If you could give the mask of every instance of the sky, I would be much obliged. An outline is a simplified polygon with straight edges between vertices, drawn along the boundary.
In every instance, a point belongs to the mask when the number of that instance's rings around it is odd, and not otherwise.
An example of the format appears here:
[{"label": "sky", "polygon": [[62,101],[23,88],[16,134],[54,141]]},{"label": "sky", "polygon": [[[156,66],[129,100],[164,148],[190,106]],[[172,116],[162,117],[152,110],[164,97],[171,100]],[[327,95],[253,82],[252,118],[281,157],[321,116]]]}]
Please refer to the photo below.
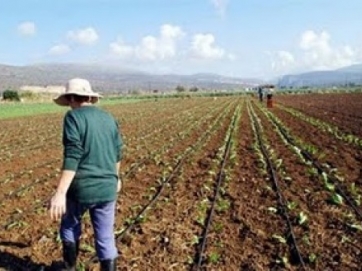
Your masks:
[{"label": "sky", "polygon": [[176,73],[181,74],[210,73],[247,78],[271,79],[286,74],[292,74],[316,70],[330,70],[362,62],[362,0],[165,0],[0,0],[0,64],[25,65],[43,63],[89,63],[162,74]]}]

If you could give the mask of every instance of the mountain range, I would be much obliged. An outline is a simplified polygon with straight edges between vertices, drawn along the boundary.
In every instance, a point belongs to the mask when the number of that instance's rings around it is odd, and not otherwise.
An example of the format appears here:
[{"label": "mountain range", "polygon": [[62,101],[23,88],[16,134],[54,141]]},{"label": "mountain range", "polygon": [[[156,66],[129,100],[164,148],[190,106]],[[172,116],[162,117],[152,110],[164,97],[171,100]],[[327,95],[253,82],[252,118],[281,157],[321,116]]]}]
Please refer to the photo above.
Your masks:
[{"label": "mountain range", "polygon": [[48,88],[48,86],[64,86],[67,81],[72,78],[79,77],[88,79],[95,90],[105,93],[126,93],[132,91],[141,91],[150,92],[155,90],[164,91],[174,90],[179,85],[184,86],[186,88],[196,87],[200,89],[212,90],[217,89],[233,90],[248,87],[248,88],[267,83],[274,83],[280,88],[321,87],[341,86],[350,85],[362,85],[362,64],[353,65],[334,70],[326,71],[315,71],[297,74],[289,74],[268,82],[257,78],[245,78],[231,77],[208,73],[201,73],[190,75],[166,74],[153,74],[131,69],[124,69],[120,67],[91,64],[63,63],[49,63],[24,66],[0,65],[0,92],[7,89],[19,89],[25,86],[33,86],[43,88]]},{"label": "mountain range", "polygon": [[135,90],[151,91],[156,90],[162,91],[173,90],[179,85],[187,88],[194,87],[201,89],[239,89],[245,87],[251,87],[263,82],[261,80],[250,78],[243,79],[243,78],[230,77],[213,74],[204,73],[189,75],[185,75],[167,74],[159,75],[147,73],[135,70],[124,69],[117,67],[86,64],[77,64],[71,63],[63,64],[55,63],[53,64],[41,64],[25,66],[20,66],[0,65],[0,90],[11,89],[18,89],[25,85],[28,86],[39,86],[45,88],[50,85],[64,85],[69,79],[77,77],[88,79],[96,91],[100,91],[104,93],[120,93]]},{"label": "mountain range", "polygon": [[278,87],[290,88],[291,87],[295,88],[306,87],[330,87],[337,86],[358,85],[362,85],[362,63],[353,65],[334,70],[326,71],[316,71],[298,74],[292,75],[285,75],[280,78],[277,83]]}]

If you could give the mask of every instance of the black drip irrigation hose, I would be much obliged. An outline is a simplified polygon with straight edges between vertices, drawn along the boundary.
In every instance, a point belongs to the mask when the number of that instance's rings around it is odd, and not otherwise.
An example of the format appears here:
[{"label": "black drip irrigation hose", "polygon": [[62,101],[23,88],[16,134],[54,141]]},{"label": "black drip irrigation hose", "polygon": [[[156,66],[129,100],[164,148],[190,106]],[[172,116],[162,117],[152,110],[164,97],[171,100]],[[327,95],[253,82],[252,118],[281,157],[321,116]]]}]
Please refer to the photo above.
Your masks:
[{"label": "black drip irrigation hose", "polygon": [[317,170],[318,174],[322,175],[323,173],[327,175],[329,181],[330,180],[334,185],[336,190],[345,200],[348,204],[355,212],[360,219],[362,219],[362,214],[361,212],[351,199],[345,192],[341,185],[340,181],[336,178],[325,172],[319,162],[315,159],[314,159],[310,153],[296,144],[293,138],[290,137],[287,133],[284,128],[279,125],[273,118],[270,118],[276,126],[277,126],[284,137],[288,142],[290,144],[300,149],[302,155],[306,160],[310,161]]},{"label": "black drip irrigation hose", "polygon": [[[153,197],[149,203],[145,206],[142,209],[133,220],[134,221],[123,230],[120,234],[115,237],[117,241],[120,239],[129,231],[135,226],[137,221],[147,210],[149,208],[153,205],[161,194],[166,184],[170,182],[174,177],[187,157],[185,154],[177,163],[175,168],[170,174],[168,178],[162,184],[159,188],[157,192]],[[124,178],[128,177],[138,166],[142,164],[149,159],[153,155],[149,155],[149,157],[139,159],[129,170],[123,177]],[[29,267],[25,267],[26,264],[17,264],[19,269],[20,270],[24,270],[31,271],[29,270],[39,271],[44,271],[46,267],[43,265],[37,265],[33,268],[29,269]],[[18,213],[13,216],[10,222],[7,222],[0,227],[6,229],[13,223],[15,219],[18,220],[24,216],[25,212],[21,212],[23,213]],[[95,256],[85,263],[85,266],[88,267],[92,263],[97,263],[97,257]],[[43,207],[47,205],[47,201],[42,201],[35,205],[32,209],[35,209],[39,207],[44,206]],[[195,150],[195,146],[191,146],[191,150]],[[206,135],[210,132],[206,132],[202,140]],[[217,118],[221,119],[222,115]],[[14,191],[11,195],[16,194]],[[214,124],[218,123],[216,120]],[[23,245],[26,247],[29,245]],[[26,188],[23,187],[22,190]]]},{"label": "black drip irrigation hose", "polygon": [[287,223],[288,228],[290,235],[291,247],[291,251],[292,255],[296,256],[299,262],[302,266],[303,270],[307,270],[302,256],[298,247],[297,242],[295,235],[293,231],[293,227],[291,222],[286,208],[285,199],[281,192],[281,190],[278,183],[278,179],[275,170],[266,150],[261,138],[261,134],[259,125],[257,122],[255,115],[251,113],[252,118],[253,118],[257,135],[258,142],[261,150],[266,161],[269,174],[274,185],[276,192],[278,196],[278,202],[283,215]]},{"label": "black drip irrigation hose", "polygon": [[50,177],[51,178],[52,178],[56,176],[56,174],[50,174],[50,175],[40,179],[38,179],[31,183],[17,189],[8,194],[7,194],[2,198],[0,200],[0,207],[6,200],[10,199],[15,196],[22,192],[35,186],[39,184],[42,184],[48,181]]},{"label": "black drip irrigation hose", "polygon": [[36,169],[40,168],[44,166],[51,165],[57,162],[60,162],[61,160],[60,158],[56,158],[49,161],[44,162],[36,164],[32,167],[26,169],[27,171],[20,172],[12,175],[8,175],[4,177],[4,178],[0,180],[0,185],[4,184],[8,182],[8,179],[12,178],[13,179],[21,177],[29,173],[29,171],[32,171]]},{"label": "black drip irrigation hose", "polygon": [[[151,158],[153,154],[149,154],[147,157],[138,159],[130,168],[127,172],[122,178],[125,179],[136,169],[141,165]],[[9,220],[5,223],[0,226],[2,228],[6,229],[16,220],[20,220],[27,212],[23,212],[21,213],[17,213],[11,216],[10,218],[10,222]],[[39,180],[38,182],[30,184],[25,187],[22,187],[9,195],[7,195],[1,200],[4,201],[10,198],[20,192],[39,183]],[[41,206],[46,207],[48,203],[48,199],[41,202],[32,207],[32,210],[41,207]],[[51,162],[59,161],[61,159],[56,159]],[[23,174],[19,174],[15,176],[20,176]],[[23,173],[24,176],[27,173]],[[122,190],[121,189],[120,193],[121,195]],[[47,178],[43,180],[43,181],[47,179]],[[37,168],[40,167],[39,165]]]},{"label": "black drip irrigation hose", "polygon": [[[313,119],[321,123],[322,125],[323,131],[327,131],[329,133],[333,132],[337,132],[337,135],[335,135],[336,138],[345,142],[346,141],[340,138],[342,137],[343,139],[343,134],[346,134],[339,127],[333,124],[325,122],[322,120],[318,118],[307,115],[304,112],[300,111],[288,106],[282,105],[281,108],[282,110],[287,112],[294,116],[303,120],[302,116],[303,115],[307,117],[307,120],[304,120],[305,121],[318,128],[318,125],[308,120],[308,119]],[[352,136],[357,138],[357,141],[347,143],[352,144],[355,145],[358,149],[362,149],[361,148],[362,139],[358,136],[357,135],[352,133]]]},{"label": "black drip irrigation hose", "polygon": [[[160,148],[155,151],[150,153],[145,157],[139,159],[132,165],[130,169],[122,178],[126,179],[133,171],[150,159],[155,156],[155,154],[159,152],[159,151],[169,147],[173,145],[172,141],[170,141],[170,143],[166,145],[164,145]],[[195,125],[191,125],[193,126],[189,127],[189,131],[191,131],[193,129]],[[202,117],[202,121],[204,121],[206,118],[207,120],[207,115]],[[227,109],[229,105],[230,107],[230,104],[227,104]],[[218,110],[213,110],[212,113],[215,113],[213,112]],[[225,108],[224,110],[226,110]]]},{"label": "black drip irrigation hose", "polygon": [[[162,193],[166,184],[167,184],[172,180],[183,164],[184,162],[188,157],[189,152],[196,149],[196,145],[197,145],[204,140],[206,136],[210,133],[210,131],[206,131],[204,135],[192,146],[190,146],[190,150],[185,153],[178,161],[175,167],[166,180],[162,182],[162,183],[158,188],[157,192],[153,195],[152,199],[148,202],[132,220],[132,221],[122,232],[117,235],[116,236],[116,241],[118,241],[122,239],[126,234],[128,232],[135,227],[138,223],[138,222],[143,215],[157,200]],[[90,264],[98,262],[97,261],[97,256],[95,256],[85,263],[86,268],[87,266],[88,268]],[[213,129],[214,128],[223,115],[220,115],[216,121],[214,123]]]},{"label": "black drip irrigation hose", "polygon": [[206,242],[208,233],[211,223],[213,215],[215,208],[216,201],[218,197],[222,181],[223,181],[224,177],[224,169],[226,162],[228,156],[231,148],[231,140],[237,118],[234,118],[233,122],[232,123],[232,128],[228,137],[227,146],[224,153],[223,158],[217,180],[217,185],[214,193],[214,197],[209,212],[206,223],[206,226],[205,226],[201,237],[202,241],[197,250],[196,253],[195,260],[196,258],[196,265],[193,265],[191,269],[195,271],[200,270],[201,266],[202,266],[203,256],[204,251],[206,246]]},{"label": "black drip irrigation hose", "polygon": [[[310,107],[325,111],[327,111],[327,113],[339,114],[338,115],[340,116],[350,118],[358,119],[362,119],[362,116],[350,114],[347,114],[336,110],[330,109],[329,110],[325,108],[318,106],[310,106],[309,104]],[[286,106],[284,103],[283,106],[293,108],[289,106]],[[302,107],[304,107],[303,103],[302,102]]]},{"label": "black drip irrigation hose", "polygon": [[358,217],[362,220],[362,214],[361,212],[350,197],[346,194],[340,183],[340,181],[336,178],[325,173],[323,169],[320,165],[307,151],[301,149],[301,153],[305,159],[307,159],[312,162],[312,163],[317,170],[320,175],[324,174],[323,173],[327,174],[328,180],[329,180],[334,184],[335,188],[335,189],[346,201],[350,207],[354,210]]},{"label": "black drip irrigation hose", "polygon": [[[180,159],[176,165],[176,166],[166,180],[159,186],[157,191],[153,196],[149,203],[145,205],[133,219],[132,218],[133,223],[129,224],[120,234],[116,235],[116,240],[118,241],[122,239],[125,235],[128,232],[136,226],[137,222],[143,215],[146,211],[148,209],[154,204],[162,193],[166,184],[168,184],[174,177],[181,167],[181,166],[186,158],[186,156],[181,159]],[[95,257],[92,259],[95,260]],[[92,261],[93,260],[89,261],[92,262]]]}]

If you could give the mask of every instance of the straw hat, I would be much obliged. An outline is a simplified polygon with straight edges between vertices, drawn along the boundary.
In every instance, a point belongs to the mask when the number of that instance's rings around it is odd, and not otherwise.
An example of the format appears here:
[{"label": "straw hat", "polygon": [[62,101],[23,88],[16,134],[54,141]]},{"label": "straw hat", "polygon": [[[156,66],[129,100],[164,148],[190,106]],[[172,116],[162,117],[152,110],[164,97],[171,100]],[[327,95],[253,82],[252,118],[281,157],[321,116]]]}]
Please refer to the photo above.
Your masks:
[{"label": "straw hat", "polygon": [[54,100],[55,103],[61,106],[66,106],[70,105],[66,98],[67,95],[75,95],[88,97],[92,97],[91,102],[93,104],[97,102],[102,96],[98,93],[93,92],[91,85],[88,80],[83,79],[79,78],[75,78],[68,81],[66,87],[65,93],[64,93],[60,95],[56,98]]}]

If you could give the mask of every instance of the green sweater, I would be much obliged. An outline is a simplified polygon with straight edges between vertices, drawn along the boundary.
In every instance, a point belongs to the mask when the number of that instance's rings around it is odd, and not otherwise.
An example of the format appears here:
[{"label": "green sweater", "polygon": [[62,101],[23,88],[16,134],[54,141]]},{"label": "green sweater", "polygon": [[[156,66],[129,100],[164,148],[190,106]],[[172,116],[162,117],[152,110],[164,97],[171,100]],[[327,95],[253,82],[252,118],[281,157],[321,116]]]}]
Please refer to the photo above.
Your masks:
[{"label": "green sweater", "polygon": [[80,203],[90,204],[94,204],[116,200],[117,194],[117,184],[118,178],[116,168],[116,163],[120,161],[122,157],[121,149],[122,145],[122,140],[119,133],[117,121],[108,113],[94,106],[84,106],[67,112],[64,118],[63,135],[64,155],[63,166],[63,170],[71,170],[76,172],[75,176],[71,184],[67,193],[67,198],[71,199]]}]

